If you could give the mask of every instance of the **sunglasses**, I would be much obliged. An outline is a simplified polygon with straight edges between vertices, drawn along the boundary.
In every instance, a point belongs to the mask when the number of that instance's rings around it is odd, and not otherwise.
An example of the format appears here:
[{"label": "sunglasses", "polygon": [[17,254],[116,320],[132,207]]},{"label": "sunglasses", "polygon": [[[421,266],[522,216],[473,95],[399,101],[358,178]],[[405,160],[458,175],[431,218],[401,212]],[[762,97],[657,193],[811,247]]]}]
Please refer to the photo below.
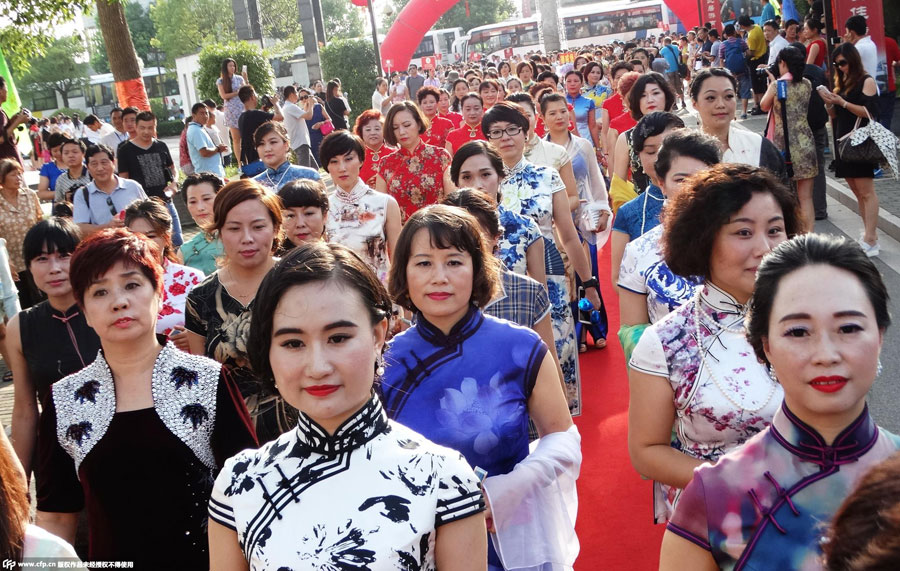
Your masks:
[{"label": "sunglasses", "polygon": [[307,95],[303,95],[305,96],[300,96],[299,99],[301,101],[309,99],[309,96]]},{"label": "sunglasses", "polygon": [[835,61],[834,64],[835,66],[843,68],[844,67],[848,66],[848,61],[846,60],[841,60],[839,61]]}]

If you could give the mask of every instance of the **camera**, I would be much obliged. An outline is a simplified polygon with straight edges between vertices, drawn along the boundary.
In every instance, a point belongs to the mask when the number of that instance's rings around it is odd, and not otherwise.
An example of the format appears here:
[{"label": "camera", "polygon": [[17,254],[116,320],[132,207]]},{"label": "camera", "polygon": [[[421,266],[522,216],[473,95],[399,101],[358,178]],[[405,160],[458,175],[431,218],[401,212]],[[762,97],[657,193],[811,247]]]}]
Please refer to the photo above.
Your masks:
[{"label": "camera", "polygon": [[260,99],[261,102],[264,107],[273,107],[274,105],[270,96],[268,95],[263,95]]}]

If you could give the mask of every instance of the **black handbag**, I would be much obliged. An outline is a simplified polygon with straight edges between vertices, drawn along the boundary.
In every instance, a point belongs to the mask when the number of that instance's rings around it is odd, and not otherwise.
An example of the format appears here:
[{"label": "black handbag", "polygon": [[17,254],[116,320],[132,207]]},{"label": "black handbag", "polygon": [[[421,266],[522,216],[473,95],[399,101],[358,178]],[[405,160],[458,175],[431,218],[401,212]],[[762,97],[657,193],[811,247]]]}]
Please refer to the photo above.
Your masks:
[{"label": "black handbag", "polygon": [[869,124],[861,128],[866,130],[866,136],[864,140],[858,144],[852,144],[853,134],[860,129],[860,123],[862,118],[858,117],[854,127],[851,131],[838,139],[838,151],[840,160],[847,163],[855,163],[878,164],[885,162],[885,158],[881,150],[872,137],[868,133],[872,120],[867,109],[865,110],[869,119]]}]

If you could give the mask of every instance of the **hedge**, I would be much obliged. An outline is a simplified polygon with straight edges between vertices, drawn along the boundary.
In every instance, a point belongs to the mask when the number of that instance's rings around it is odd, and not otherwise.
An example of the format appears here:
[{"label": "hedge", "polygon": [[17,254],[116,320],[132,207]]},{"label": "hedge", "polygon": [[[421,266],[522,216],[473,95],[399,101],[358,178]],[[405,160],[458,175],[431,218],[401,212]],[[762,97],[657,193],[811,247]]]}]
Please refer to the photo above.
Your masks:
[{"label": "hedge", "polygon": [[177,120],[167,121],[169,120],[157,121],[157,138],[179,136],[186,125],[183,121]]},{"label": "hedge", "polygon": [[264,52],[256,45],[246,42],[235,42],[226,44],[213,44],[206,46],[199,54],[199,70],[196,77],[196,83],[200,100],[211,99],[221,103],[223,99],[219,95],[216,83],[221,74],[221,66],[224,59],[229,58],[236,60],[236,74],[240,75],[243,65],[247,65],[249,81],[255,88],[258,95],[273,94],[275,83],[274,72]]},{"label": "hedge", "polygon": [[354,125],[355,117],[371,107],[371,97],[375,87],[375,80],[378,74],[375,62],[374,48],[371,41],[363,39],[332,40],[320,50],[321,64],[325,81],[335,77],[340,78],[344,95],[348,97],[351,108],[350,126]]}]

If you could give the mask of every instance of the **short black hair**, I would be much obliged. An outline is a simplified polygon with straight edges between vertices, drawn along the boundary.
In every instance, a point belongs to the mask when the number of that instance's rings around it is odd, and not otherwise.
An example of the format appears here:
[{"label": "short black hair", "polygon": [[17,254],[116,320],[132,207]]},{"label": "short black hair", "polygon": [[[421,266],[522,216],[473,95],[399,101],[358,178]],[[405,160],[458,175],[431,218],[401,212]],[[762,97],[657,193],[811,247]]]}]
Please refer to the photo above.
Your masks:
[{"label": "short black hair", "polygon": [[559,76],[555,73],[551,71],[544,71],[539,74],[537,78],[537,82],[539,83],[543,82],[547,79],[552,78],[555,84],[559,84]]},{"label": "short black hair", "polygon": [[210,183],[216,194],[225,185],[224,181],[219,175],[206,171],[203,172],[193,173],[187,176],[183,182],[181,188],[182,195],[187,201],[187,190],[192,186],[204,183]]},{"label": "short black hair", "polygon": [[365,161],[365,149],[362,140],[357,135],[345,130],[338,130],[329,134],[322,140],[319,151],[321,165],[327,171],[331,159],[336,157],[343,156],[354,151],[361,162]]},{"label": "short black hair", "polygon": [[85,117],[83,121],[84,125],[92,125],[100,120],[98,118],[95,114],[90,114]]},{"label": "short black hair", "polygon": [[288,135],[287,130],[283,123],[279,121],[266,121],[256,128],[253,134],[253,141],[254,149],[263,143],[263,138],[274,132],[283,140],[290,143],[289,135]]},{"label": "short black hair", "polygon": [[297,179],[284,185],[277,193],[281,201],[284,208],[296,208],[317,207],[321,209],[323,216],[326,215],[329,209],[329,201],[324,183],[310,179]]},{"label": "short black hair", "polygon": [[804,267],[815,265],[829,266],[850,272],[860,281],[875,312],[875,322],[882,332],[888,328],[891,322],[888,304],[889,296],[880,271],[856,243],[844,237],[810,233],[795,237],[778,245],[764,257],[757,270],[754,293],[750,301],[746,325],[748,339],[760,361],[768,364],[763,347],[763,339],[769,336],[769,322],[774,301],[780,284],[784,277]]},{"label": "short black hair", "polygon": [[615,77],[617,72],[623,69],[628,72],[633,71],[633,67],[630,63],[623,61],[619,61],[612,66],[609,73],[610,77]]},{"label": "short black hair", "polygon": [[627,98],[629,112],[633,119],[639,120],[643,115],[640,109],[640,102],[647,85],[652,83],[657,85],[664,93],[665,97],[665,111],[671,110],[675,104],[676,98],[675,92],[667,78],[661,74],[657,72],[650,71],[643,74],[636,80],[632,88],[629,92]]},{"label": "short black hair", "polygon": [[[663,180],[669,172],[675,159],[679,157],[690,157],[700,161],[709,166],[717,164],[721,161],[722,149],[717,139],[698,130],[679,128],[665,137],[661,146],[658,151],[654,168],[658,179]],[[657,113],[646,116],[643,120]]]},{"label": "short black hair", "polygon": [[532,113],[536,113],[537,109],[534,101],[532,97],[526,92],[518,92],[506,96],[505,101],[521,105],[528,105],[532,112]]},{"label": "short black hair", "polygon": [[81,232],[77,225],[68,218],[53,216],[37,223],[28,230],[23,241],[23,256],[26,267],[30,266],[31,262],[44,252],[50,254],[54,253],[69,254],[73,253],[81,238]]},{"label": "short black hair", "polygon": [[204,105],[209,108],[215,109],[217,105],[216,106],[216,102],[211,99],[204,99],[203,102]]},{"label": "short black hair", "polygon": [[85,153],[85,161],[89,162],[91,158],[95,155],[103,153],[107,155],[111,161],[115,159],[115,156],[112,150],[107,145],[100,143],[102,144],[92,145],[90,146]]},{"label": "short black hair", "polygon": [[191,115],[192,115],[196,114],[199,110],[203,109],[207,109],[207,106],[202,102],[198,102],[194,104],[193,104],[191,108]]},{"label": "short black hair", "polygon": [[80,149],[82,153],[85,153],[88,149],[84,141],[80,139],[74,139],[62,133],[62,140],[59,144],[61,148],[61,152],[65,147],[65,145],[69,144],[73,144],[77,145]]},{"label": "short black hair", "polygon": [[738,87],[737,80],[731,72],[726,68],[712,67],[708,67],[694,73],[689,88],[690,96],[693,101],[697,101],[703,83],[708,79],[712,77],[725,77],[731,82],[733,90],[737,92]]},{"label": "short black hair", "polygon": [[480,190],[469,188],[460,188],[443,199],[442,204],[453,206],[464,209],[476,219],[482,227],[488,232],[493,239],[503,235],[503,229],[499,221],[498,204],[489,196]]},{"label": "short black hair", "polygon": [[860,36],[864,36],[866,33],[868,28],[866,19],[863,15],[856,14],[847,19],[845,24],[845,28],[854,33]]},{"label": "short black hair", "polygon": [[127,115],[137,115],[140,111],[137,107],[133,106],[127,106],[129,107],[125,107],[122,111],[122,114],[123,118]]},{"label": "short black hair", "polygon": [[256,93],[255,89],[251,84],[247,84],[240,87],[238,91],[238,96],[241,102],[245,103],[251,99]]},{"label": "short black hair", "polygon": [[517,104],[504,101],[501,101],[492,106],[482,117],[482,132],[487,133],[493,124],[499,122],[505,122],[512,123],[520,127],[523,131],[527,141],[530,123],[528,119]]},{"label": "short black hair", "polygon": [[678,116],[673,113],[668,112],[654,111],[641,118],[636,125],[632,133],[632,149],[639,154],[643,149],[646,139],[659,135],[671,128],[683,128],[685,125],[683,120]]},{"label": "short black hair", "polygon": [[767,26],[771,28],[777,32],[779,29],[779,27],[777,23],[774,19],[773,19],[766,21],[763,25],[763,27],[767,27]]},{"label": "short black hair", "polygon": [[746,15],[741,15],[738,20],[738,24],[743,27],[744,26],[751,26],[751,28],[754,24],[754,21],[752,20],[750,16]]},{"label": "short black hair", "polygon": [[155,116],[152,111],[142,111],[137,114],[136,118],[136,122],[142,122],[140,121],[149,122],[154,122],[158,119]]}]

